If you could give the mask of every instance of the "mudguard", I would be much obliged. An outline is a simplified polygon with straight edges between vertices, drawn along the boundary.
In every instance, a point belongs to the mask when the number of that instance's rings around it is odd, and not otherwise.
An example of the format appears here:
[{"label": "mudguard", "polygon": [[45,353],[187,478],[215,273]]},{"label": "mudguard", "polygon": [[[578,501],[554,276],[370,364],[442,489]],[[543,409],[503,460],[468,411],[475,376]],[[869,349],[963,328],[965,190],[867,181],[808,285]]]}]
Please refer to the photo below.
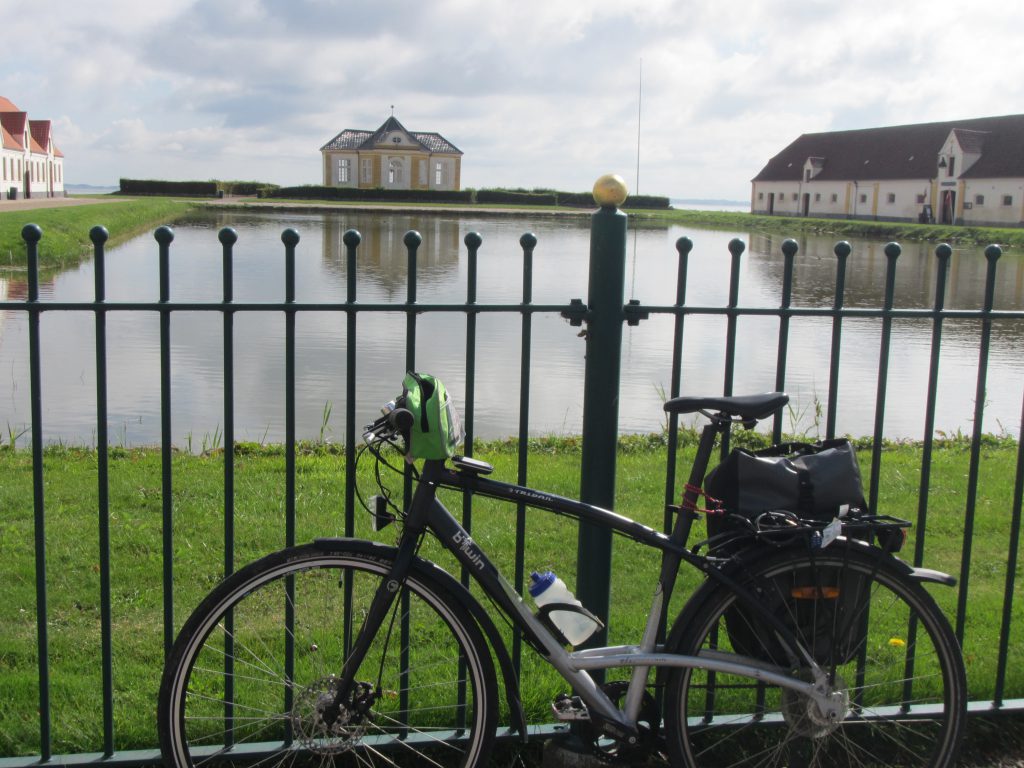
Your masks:
[{"label": "mudguard", "polygon": [[[519,734],[522,741],[526,743],[527,733],[525,718],[514,667],[504,641],[493,622],[481,605],[458,580],[442,568],[429,561],[416,557],[410,566],[418,577],[429,583],[440,592],[445,592],[470,614],[483,632],[497,659],[504,683],[511,721],[510,728]],[[321,538],[314,541],[315,545],[329,552],[354,551],[381,559],[393,559],[397,552],[395,547],[367,540],[342,538]]]}]

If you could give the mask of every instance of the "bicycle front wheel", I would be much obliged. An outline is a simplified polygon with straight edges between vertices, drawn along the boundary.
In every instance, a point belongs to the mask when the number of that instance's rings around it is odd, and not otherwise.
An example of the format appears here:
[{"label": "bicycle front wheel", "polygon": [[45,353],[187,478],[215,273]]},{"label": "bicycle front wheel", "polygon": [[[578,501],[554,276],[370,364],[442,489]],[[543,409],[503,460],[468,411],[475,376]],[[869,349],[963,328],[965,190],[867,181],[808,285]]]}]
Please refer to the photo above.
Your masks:
[{"label": "bicycle front wheel", "polygon": [[227,762],[279,767],[313,760],[320,765],[439,765],[476,766],[484,763],[494,739],[497,715],[496,677],[488,646],[472,617],[440,587],[429,566],[414,567],[375,639],[339,712],[330,708],[338,689],[338,676],[368,606],[390,569],[392,548],[355,542],[323,548],[310,544],[266,556],[227,579],[208,596],[184,626],[166,664],[159,702],[159,729],[166,766],[190,768]]},{"label": "bicycle front wheel", "polygon": [[[825,717],[809,697],[743,677],[697,669],[677,669],[670,678],[666,706],[666,733],[675,764],[694,766],[926,766],[941,768],[954,764],[966,714],[966,683],[959,647],[945,617],[925,590],[885,555],[853,545],[836,544],[823,551],[798,553],[791,550],[754,562],[739,578],[793,632],[816,662],[828,671],[832,688],[843,703],[841,717]],[[687,655],[735,653],[811,678],[808,664],[793,663],[776,634],[728,589],[719,587],[686,620],[691,622],[677,651]]]}]

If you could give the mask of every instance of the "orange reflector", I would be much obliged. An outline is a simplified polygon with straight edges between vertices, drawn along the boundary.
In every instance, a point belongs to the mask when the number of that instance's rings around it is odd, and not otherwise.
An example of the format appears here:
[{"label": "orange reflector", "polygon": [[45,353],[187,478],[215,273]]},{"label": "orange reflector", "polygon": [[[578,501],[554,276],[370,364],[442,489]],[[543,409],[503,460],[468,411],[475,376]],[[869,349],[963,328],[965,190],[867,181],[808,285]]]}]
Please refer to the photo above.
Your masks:
[{"label": "orange reflector", "polygon": [[791,597],[798,599],[816,599],[820,598],[829,599],[838,599],[841,590],[837,587],[820,587],[808,586],[806,587],[795,587],[791,589]]}]

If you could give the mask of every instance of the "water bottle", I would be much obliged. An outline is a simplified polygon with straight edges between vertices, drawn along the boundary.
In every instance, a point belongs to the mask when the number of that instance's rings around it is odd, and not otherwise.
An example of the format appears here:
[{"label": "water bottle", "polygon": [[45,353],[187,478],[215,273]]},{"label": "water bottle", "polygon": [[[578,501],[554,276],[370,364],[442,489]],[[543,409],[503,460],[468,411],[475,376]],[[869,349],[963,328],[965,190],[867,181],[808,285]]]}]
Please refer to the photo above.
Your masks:
[{"label": "water bottle", "polygon": [[[531,583],[528,591],[539,608],[550,603],[557,603],[574,605],[582,608],[582,604],[574,596],[562,580],[550,571],[539,573],[535,571],[531,575]],[[551,621],[573,646],[579,646],[597,630],[598,625],[595,621],[581,613],[567,610],[555,610],[548,614]]]}]

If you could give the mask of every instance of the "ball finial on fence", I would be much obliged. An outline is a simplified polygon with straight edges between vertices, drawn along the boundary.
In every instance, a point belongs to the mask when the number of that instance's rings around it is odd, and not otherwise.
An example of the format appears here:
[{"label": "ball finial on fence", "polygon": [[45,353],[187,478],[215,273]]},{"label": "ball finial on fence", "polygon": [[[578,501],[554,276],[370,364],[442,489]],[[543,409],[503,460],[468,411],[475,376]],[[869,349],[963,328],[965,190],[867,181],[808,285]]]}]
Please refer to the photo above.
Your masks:
[{"label": "ball finial on fence", "polygon": [[603,207],[620,207],[628,195],[628,189],[623,178],[616,174],[605,174],[596,180],[593,189],[593,197],[596,203]]}]

